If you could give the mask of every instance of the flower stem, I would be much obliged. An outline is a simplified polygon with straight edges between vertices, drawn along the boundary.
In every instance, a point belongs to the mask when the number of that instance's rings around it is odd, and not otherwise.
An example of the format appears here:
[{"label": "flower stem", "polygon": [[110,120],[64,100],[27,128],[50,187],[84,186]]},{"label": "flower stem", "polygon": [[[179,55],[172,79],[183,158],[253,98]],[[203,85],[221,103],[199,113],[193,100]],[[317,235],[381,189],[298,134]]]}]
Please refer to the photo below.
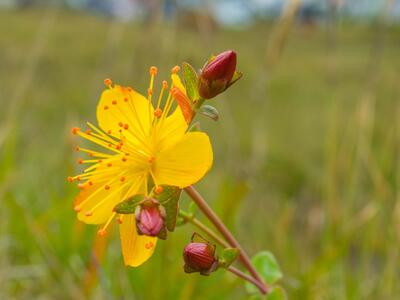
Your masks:
[{"label": "flower stem", "polygon": [[232,266],[228,266],[227,270],[241,278],[253,284],[254,285],[264,294],[267,292],[265,289],[266,288],[264,284],[261,283],[249,275],[236,268]]},{"label": "flower stem", "polygon": [[179,216],[183,218],[186,221],[193,224],[195,226],[207,234],[212,239],[223,247],[226,248],[230,247],[230,245],[212,230],[202,223],[202,222],[195,218],[193,216],[182,210],[179,211]]},{"label": "flower stem", "polygon": [[193,186],[185,187],[186,192],[196,204],[205,215],[225,238],[229,244],[231,246],[239,249],[240,253],[239,259],[249,272],[252,276],[254,280],[258,282],[258,286],[262,294],[267,294],[268,288],[263,281],[260,276],[255,269],[250,260],[248,256],[242,247],[239,243],[224,224],[214,212],[201,195],[197,191]]}]

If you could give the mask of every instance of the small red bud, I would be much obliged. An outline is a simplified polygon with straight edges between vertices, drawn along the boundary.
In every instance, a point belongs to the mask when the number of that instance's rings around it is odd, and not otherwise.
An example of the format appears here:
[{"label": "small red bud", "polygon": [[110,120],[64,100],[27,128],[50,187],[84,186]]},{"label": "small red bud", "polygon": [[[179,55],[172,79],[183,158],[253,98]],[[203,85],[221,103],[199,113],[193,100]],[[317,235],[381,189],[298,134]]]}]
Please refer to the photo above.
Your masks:
[{"label": "small red bud", "polygon": [[235,72],[237,60],[235,51],[229,50],[217,55],[214,59],[207,63],[201,71],[199,79],[198,88],[200,96],[205,99],[209,99],[214,97],[228,88],[231,81]]},{"label": "small red bud", "polygon": [[215,270],[218,264],[218,262],[214,255],[215,250],[213,246],[205,243],[196,242],[192,242],[187,245],[184,249],[183,256],[185,263],[184,269],[186,273],[199,272],[203,275],[207,275]]},{"label": "small red bud", "polygon": [[149,199],[149,201],[139,206],[138,205],[138,210],[136,213],[136,223],[138,231],[141,234],[154,237],[158,235],[165,225],[163,215],[160,209],[159,203],[154,199]]}]

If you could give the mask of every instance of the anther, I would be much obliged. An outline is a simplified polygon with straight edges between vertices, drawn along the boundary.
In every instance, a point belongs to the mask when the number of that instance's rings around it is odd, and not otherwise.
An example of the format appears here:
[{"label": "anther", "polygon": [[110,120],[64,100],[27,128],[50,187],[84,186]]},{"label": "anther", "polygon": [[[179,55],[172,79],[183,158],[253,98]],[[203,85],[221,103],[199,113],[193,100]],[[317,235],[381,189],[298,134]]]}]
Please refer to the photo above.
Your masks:
[{"label": "anther", "polygon": [[180,67],[179,66],[175,66],[171,69],[171,73],[174,74],[178,73],[180,71]]},{"label": "anther", "polygon": [[76,146],[75,151],[80,151],[80,147],[78,146]]},{"label": "anther", "polygon": [[79,159],[78,160],[78,164],[83,164],[83,159],[81,158]]},{"label": "anther", "polygon": [[94,157],[94,154],[93,153],[89,153],[90,158],[91,157]]},{"label": "anther", "polygon": [[147,242],[149,243],[145,243],[145,247],[146,249],[150,249],[153,248],[154,245],[153,242]]},{"label": "anther", "polygon": [[80,130],[81,129],[77,127],[73,127],[71,130],[72,134],[76,135]]},{"label": "anther", "polygon": [[168,84],[167,81],[164,80],[162,83],[162,87],[163,89],[167,89],[168,88]]},{"label": "anther", "polygon": [[128,98],[124,98],[124,101],[127,102],[128,102]]},{"label": "anther", "polygon": [[111,134],[112,132],[111,128],[110,130],[107,131],[108,134]]},{"label": "anther", "polygon": [[97,231],[97,235],[101,237],[105,236],[107,232],[105,229],[100,229]]},{"label": "anther", "polygon": [[155,193],[158,194],[162,193],[163,191],[163,187],[161,186],[157,186],[155,189]]},{"label": "anther", "polygon": [[81,179],[80,176],[77,176],[76,179],[78,181],[82,180]]},{"label": "anther", "polygon": [[158,70],[157,67],[153,66],[150,68],[150,75],[156,75]]},{"label": "anther", "polygon": [[119,145],[116,145],[116,149],[119,150],[121,149],[121,144],[117,144]]},{"label": "anther", "polygon": [[109,87],[109,85],[110,87],[112,83],[111,79],[107,78],[108,79],[104,79],[104,84]]},{"label": "anther", "polygon": [[73,182],[74,181],[73,177],[69,176],[67,179],[68,182]]},{"label": "anther", "polygon": [[147,93],[149,93],[147,94],[151,96],[153,94],[152,89],[153,88],[148,88]]},{"label": "anther", "polygon": [[127,158],[124,156],[122,159],[123,162],[127,161]]},{"label": "anther", "polygon": [[124,124],[121,122],[118,123],[119,127],[123,127]]},{"label": "anther", "polygon": [[78,183],[78,185],[77,185],[80,190],[84,190],[85,186],[83,183]]},{"label": "anther", "polygon": [[94,184],[92,183],[94,182],[90,181],[87,183],[91,186]]},{"label": "anther", "polygon": [[106,185],[104,186],[105,190],[109,190],[110,188],[110,186],[108,185]]},{"label": "anther", "polygon": [[112,104],[115,105],[117,104],[117,100],[112,100]]},{"label": "anther", "polygon": [[74,206],[74,211],[79,212],[81,211],[81,207],[79,205],[75,205],[77,206]]},{"label": "anther", "polygon": [[154,116],[158,118],[160,118],[162,114],[162,110],[159,108],[157,108],[154,112]]},{"label": "anther", "polygon": [[86,129],[86,131],[85,131],[87,135],[90,135],[91,134],[91,130],[90,129]]},{"label": "anther", "polygon": [[112,163],[110,162],[106,165],[109,167],[113,166],[112,165]]},{"label": "anther", "polygon": [[89,217],[93,215],[94,214],[90,211],[86,211],[85,214],[86,217]]},{"label": "anther", "polygon": [[120,181],[123,182],[125,181],[125,177],[123,176],[121,176]]},{"label": "anther", "polygon": [[128,124],[124,124],[124,128],[126,131],[129,127],[129,125]]},{"label": "anther", "polygon": [[148,158],[148,162],[150,163],[154,162],[155,158],[156,157],[152,156]]},{"label": "anther", "polygon": [[120,216],[117,218],[117,222],[120,224],[124,223],[123,222],[123,220],[122,216]]},{"label": "anther", "polygon": [[109,108],[106,104],[104,107],[104,110],[107,110]]}]

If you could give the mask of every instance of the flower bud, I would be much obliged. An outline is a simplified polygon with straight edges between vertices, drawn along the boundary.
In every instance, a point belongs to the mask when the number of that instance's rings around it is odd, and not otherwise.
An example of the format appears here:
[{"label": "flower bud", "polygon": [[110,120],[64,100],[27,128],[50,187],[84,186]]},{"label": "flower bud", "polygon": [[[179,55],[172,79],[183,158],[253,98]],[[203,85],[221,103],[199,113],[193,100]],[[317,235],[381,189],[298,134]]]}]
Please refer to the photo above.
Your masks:
[{"label": "flower bud", "polygon": [[165,225],[164,218],[164,214],[157,200],[153,199],[146,199],[142,204],[137,207],[136,214],[136,224],[139,234],[150,236],[158,236],[160,232],[164,229]]},{"label": "flower bud", "polygon": [[199,95],[205,99],[209,99],[214,97],[227,89],[230,85],[236,69],[236,54],[233,50],[229,50],[219,54],[205,65],[201,71],[199,78],[198,87]]},{"label": "flower bud", "polygon": [[186,273],[199,272],[203,275],[208,275],[212,272],[215,271],[218,265],[218,261],[215,257],[214,253],[216,248],[206,243],[196,242],[192,242],[187,245],[184,249],[183,256],[185,262],[184,269]]}]

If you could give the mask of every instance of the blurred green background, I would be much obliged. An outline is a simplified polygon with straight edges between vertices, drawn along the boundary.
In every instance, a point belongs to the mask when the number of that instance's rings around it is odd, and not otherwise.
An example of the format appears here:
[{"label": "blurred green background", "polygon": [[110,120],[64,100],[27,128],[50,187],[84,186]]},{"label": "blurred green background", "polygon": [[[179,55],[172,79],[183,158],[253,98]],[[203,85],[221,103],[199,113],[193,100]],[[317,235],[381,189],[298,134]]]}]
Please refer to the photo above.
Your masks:
[{"label": "blurred green background", "polygon": [[[67,183],[66,177],[78,171],[74,147],[81,141],[71,136],[70,128],[90,121],[95,123],[95,109],[105,78],[146,92],[149,66],[156,65],[159,69],[159,80],[167,78],[171,67],[185,60],[200,69],[208,55],[232,48],[238,53],[238,67],[245,75],[240,81],[210,103],[220,111],[219,122],[197,116],[213,143],[215,162],[211,172],[196,186],[252,255],[266,248],[275,254],[285,275],[281,282],[291,299],[394,299],[399,295],[400,183],[399,153],[400,147],[400,76],[399,72],[400,28],[381,19],[366,23],[332,22],[327,25],[291,22],[290,18],[274,22],[259,22],[238,30],[194,23],[191,17],[167,21],[127,22],[50,7],[25,10],[0,10],[0,299],[247,299],[243,282],[227,272],[220,271],[208,277],[183,273],[182,250],[194,229],[190,224],[180,227],[165,241],[160,242],[152,259],[137,269],[123,267],[117,230],[108,235],[103,250],[101,243],[93,250],[97,227],[79,223],[71,206],[78,188]],[[184,196],[180,205],[185,208],[190,201]],[[94,251],[104,252],[95,260]]]}]

